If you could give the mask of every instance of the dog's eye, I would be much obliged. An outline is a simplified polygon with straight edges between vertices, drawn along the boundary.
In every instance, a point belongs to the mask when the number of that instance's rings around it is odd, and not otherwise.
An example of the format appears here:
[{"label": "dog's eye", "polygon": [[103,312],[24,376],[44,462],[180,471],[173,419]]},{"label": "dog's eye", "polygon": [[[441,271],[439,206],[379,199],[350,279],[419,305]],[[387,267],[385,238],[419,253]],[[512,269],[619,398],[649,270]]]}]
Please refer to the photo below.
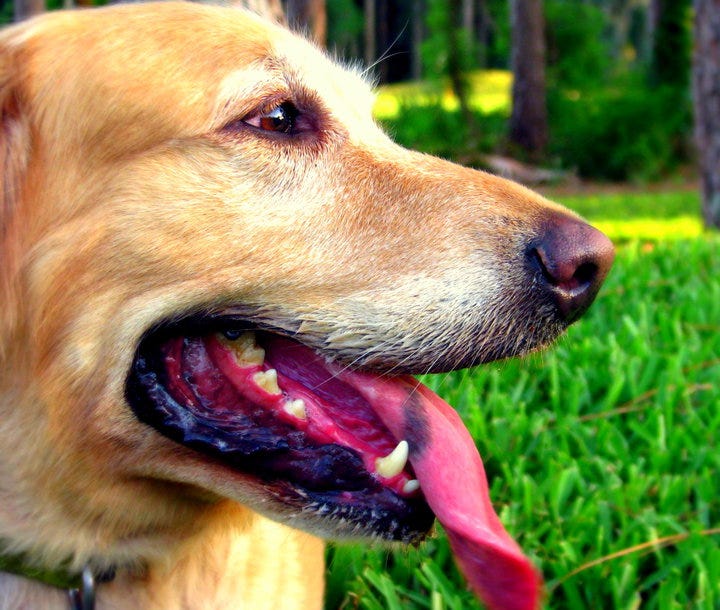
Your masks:
[{"label": "dog's eye", "polygon": [[294,134],[297,130],[300,113],[296,107],[290,102],[285,102],[268,111],[245,118],[244,122],[256,128],[266,131],[289,134]]}]

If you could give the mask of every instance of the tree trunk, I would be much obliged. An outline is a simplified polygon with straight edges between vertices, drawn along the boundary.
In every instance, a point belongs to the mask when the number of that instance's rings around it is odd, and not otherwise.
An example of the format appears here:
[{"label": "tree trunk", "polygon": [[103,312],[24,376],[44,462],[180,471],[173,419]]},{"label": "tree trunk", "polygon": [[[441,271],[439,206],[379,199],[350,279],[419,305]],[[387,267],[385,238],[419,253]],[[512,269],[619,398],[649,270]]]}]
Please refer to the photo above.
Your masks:
[{"label": "tree trunk", "polygon": [[468,32],[470,40],[475,40],[475,0],[462,0],[462,28]]},{"label": "tree trunk", "polygon": [[683,88],[687,87],[690,62],[690,34],[688,26],[688,18],[690,7],[690,0],[653,0],[650,9],[651,33],[651,79],[654,85],[667,84]]},{"label": "tree trunk", "polygon": [[694,24],[695,36],[695,47],[693,71],[693,88],[695,108],[695,129],[702,183],[703,215],[706,226],[720,228],[720,0],[695,0],[695,20]]},{"label": "tree trunk", "polygon": [[514,78],[512,92],[512,111],[510,123],[510,140],[529,152],[531,157],[540,159],[548,141],[548,126],[546,101],[544,24],[542,0],[510,0],[512,39],[511,65]]},{"label": "tree trunk", "polygon": [[286,7],[287,22],[292,28],[308,34],[311,39],[318,45],[322,47],[326,46],[327,38],[327,16],[325,0],[287,0]]},{"label": "tree trunk", "polygon": [[364,32],[364,51],[365,65],[369,68],[373,66],[377,58],[376,31],[376,0],[364,0],[365,31]]},{"label": "tree trunk", "polygon": [[423,65],[421,49],[424,38],[424,18],[425,4],[423,0],[415,0],[412,4],[412,46],[411,51],[412,55],[411,72],[411,76],[413,80],[420,80],[423,75]]},{"label": "tree trunk", "polygon": [[14,0],[14,21],[18,22],[37,14],[42,13],[45,9],[45,0]]},{"label": "tree trunk", "polygon": [[386,60],[391,50],[393,42],[391,38],[389,14],[390,8],[387,1],[381,0],[376,7],[376,41],[379,46],[380,51],[380,55],[375,61],[375,67],[374,72],[379,79],[380,84],[388,82],[390,63]]},{"label": "tree trunk", "polygon": [[470,139],[475,141],[474,120],[469,104],[469,88],[466,71],[469,67],[467,61],[469,52],[468,45],[472,39],[470,35],[463,30],[464,22],[466,16],[467,0],[449,0],[447,4],[449,13],[448,17],[446,34],[448,42],[447,49],[447,70],[452,90],[458,100],[462,116],[470,131]]}]

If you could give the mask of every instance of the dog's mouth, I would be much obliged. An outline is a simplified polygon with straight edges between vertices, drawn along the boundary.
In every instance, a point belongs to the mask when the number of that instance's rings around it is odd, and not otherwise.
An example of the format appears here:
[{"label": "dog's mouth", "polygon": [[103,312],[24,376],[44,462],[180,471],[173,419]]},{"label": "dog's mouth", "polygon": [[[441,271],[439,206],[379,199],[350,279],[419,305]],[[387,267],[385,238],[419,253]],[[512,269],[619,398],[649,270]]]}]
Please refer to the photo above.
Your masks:
[{"label": "dog's mouth", "polygon": [[329,360],[295,340],[278,334],[252,329],[235,321],[216,321],[166,326],[147,335],[139,346],[127,384],[127,398],[138,418],[168,437],[258,481],[268,498],[282,504],[284,520],[312,530],[321,519],[337,535],[417,542],[430,530],[435,515],[445,528],[459,564],[474,589],[491,608],[535,608],[540,582],[535,570],[503,528],[491,505],[482,462],[472,439],[454,410],[415,378],[357,371]]}]

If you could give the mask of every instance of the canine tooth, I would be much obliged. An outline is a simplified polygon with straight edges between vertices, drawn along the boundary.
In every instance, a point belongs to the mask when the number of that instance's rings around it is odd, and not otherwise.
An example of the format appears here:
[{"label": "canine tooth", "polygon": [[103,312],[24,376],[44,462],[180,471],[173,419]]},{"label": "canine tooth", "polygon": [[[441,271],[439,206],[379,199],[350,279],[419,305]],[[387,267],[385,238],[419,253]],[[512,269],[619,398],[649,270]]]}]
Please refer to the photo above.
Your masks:
[{"label": "canine tooth", "polygon": [[257,346],[255,338],[255,332],[249,331],[243,333],[235,339],[229,339],[221,334],[219,336],[222,343],[228,347],[233,353],[237,363],[241,366],[263,365],[264,361],[265,352],[263,348]]},{"label": "canine tooth", "polygon": [[277,380],[277,371],[274,369],[267,369],[269,370],[258,372],[253,375],[253,380],[257,385],[270,394],[279,395],[281,392]]},{"label": "canine tooth", "polygon": [[405,494],[410,494],[418,490],[420,487],[419,481],[416,479],[412,479],[407,481],[404,485],[402,489]]},{"label": "canine tooth", "polygon": [[296,417],[296,418],[304,420],[307,419],[305,404],[304,400],[300,399],[293,399],[288,401],[284,405],[284,410],[288,413]]},{"label": "canine tooth", "polygon": [[377,458],[375,462],[376,472],[384,478],[391,478],[399,474],[404,468],[408,460],[409,448],[407,441],[402,440],[389,455],[383,458]]}]

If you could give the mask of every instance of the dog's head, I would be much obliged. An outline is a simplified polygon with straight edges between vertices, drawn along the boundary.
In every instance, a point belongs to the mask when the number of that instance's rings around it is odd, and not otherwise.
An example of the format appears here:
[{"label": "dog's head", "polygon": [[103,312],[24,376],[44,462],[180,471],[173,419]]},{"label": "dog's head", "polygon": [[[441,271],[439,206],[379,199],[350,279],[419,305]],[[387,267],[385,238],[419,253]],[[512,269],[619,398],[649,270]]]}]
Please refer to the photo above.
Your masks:
[{"label": "dog's head", "polygon": [[[550,343],[590,305],[613,259],[610,242],[570,213],[513,183],[397,147],[371,118],[371,92],[361,76],[338,67],[304,41],[241,11],[169,3],[50,15],[7,31],[0,38],[0,106],[2,113],[0,232],[0,330],[4,488],[20,490],[7,514],[27,509],[36,517],[30,530],[13,532],[20,545],[58,554],[99,554],[99,562],[138,553],[133,541],[177,529],[218,498],[231,498],[282,521],[328,536],[366,536],[413,541],[424,537],[436,513],[445,524],[466,571],[486,570],[470,582],[492,602],[492,579],[508,568],[534,576],[493,515],[479,458],[458,417],[438,398],[405,374],[447,370],[525,353]],[[103,529],[103,548],[88,548]]]}]

